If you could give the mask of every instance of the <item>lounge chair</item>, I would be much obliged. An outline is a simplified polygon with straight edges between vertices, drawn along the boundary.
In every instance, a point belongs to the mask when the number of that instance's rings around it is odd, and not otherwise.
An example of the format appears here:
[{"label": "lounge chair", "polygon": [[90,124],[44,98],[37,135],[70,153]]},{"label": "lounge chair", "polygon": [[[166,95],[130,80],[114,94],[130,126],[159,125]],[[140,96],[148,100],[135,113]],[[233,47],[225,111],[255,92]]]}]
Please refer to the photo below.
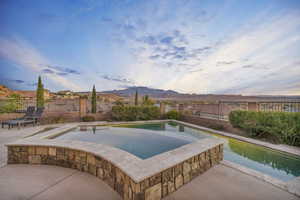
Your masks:
[{"label": "lounge chair", "polygon": [[44,107],[40,107],[38,108],[37,108],[35,112],[32,116],[29,116],[25,119],[34,120],[35,122],[36,123],[40,122],[40,120],[42,116],[44,109]]},{"label": "lounge chair", "polygon": [[17,120],[19,119],[22,120],[20,119],[25,119],[33,116],[35,112],[35,107],[33,106],[29,106],[29,108],[28,106],[24,116],[20,118],[15,119]]},{"label": "lounge chair", "polygon": [[8,129],[15,127],[13,126],[18,126],[19,129],[21,125],[25,126],[29,124],[32,124],[33,126],[37,123],[38,123],[42,115],[44,108],[37,108],[36,112],[35,109],[35,107],[29,106],[31,107],[28,107],[26,112],[24,116],[25,117],[14,119],[15,120],[10,120],[2,122],[2,128],[4,128],[4,125],[8,125]]},{"label": "lounge chair", "polygon": [[2,122],[2,128],[4,128],[4,125],[8,125],[8,129],[13,128],[15,126],[17,126],[19,129],[21,125],[25,126],[29,124],[32,124],[34,127],[35,123],[35,120],[29,119],[16,119],[14,120],[10,120]]}]

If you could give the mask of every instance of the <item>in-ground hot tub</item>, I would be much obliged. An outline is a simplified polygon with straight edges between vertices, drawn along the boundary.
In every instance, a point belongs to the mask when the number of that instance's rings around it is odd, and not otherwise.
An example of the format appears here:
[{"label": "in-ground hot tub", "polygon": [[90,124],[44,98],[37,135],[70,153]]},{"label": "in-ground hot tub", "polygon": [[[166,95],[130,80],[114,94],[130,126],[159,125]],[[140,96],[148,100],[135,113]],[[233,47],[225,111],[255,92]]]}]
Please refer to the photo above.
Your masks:
[{"label": "in-ground hot tub", "polygon": [[55,165],[72,168],[88,172],[98,177],[103,180],[121,195],[125,199],[160,199],[173,192],[192,179],[218,163],[223,159],[223,140],[212,138],[201,138],[196,139],[180,132],[158,132],[147,130],[111,127],[83,126],[66,126],[12,143],[8,144],[8,164],[22,163]]},{"label": "in-ground hot tub", "polygon": [[97,143],[98,144],[103,144],[115,147],[121,149],[130,153],[142,159],[146,159],[151,157],[180,147],[184,145],[192,143],[198,141],[198,139],[178,132],[164,131],[157,131],[140,129],[136,129],[120,127],[108,127],[91,126],[87,127],[79,127],[69,132],[51,138],[56,140],[59,139],[72,140]]}]

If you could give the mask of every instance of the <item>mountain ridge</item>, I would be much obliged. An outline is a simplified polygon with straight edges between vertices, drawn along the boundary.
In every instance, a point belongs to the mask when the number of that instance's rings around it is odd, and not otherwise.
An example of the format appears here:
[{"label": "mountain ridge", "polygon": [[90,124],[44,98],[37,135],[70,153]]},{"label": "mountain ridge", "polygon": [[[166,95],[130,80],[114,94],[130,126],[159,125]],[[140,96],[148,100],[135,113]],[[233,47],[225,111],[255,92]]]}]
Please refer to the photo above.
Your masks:
[{"label": "mountain ridge", "polygon": [[124,97],[130,97],[134,95],[137,90],[140,96],[148,95],[153,98],[163,99],[184,100],[190,100],[197,101],[195,100],[204,101],[259,101],[268,101],[272,100],[277,101],[300,101],[300,96],[298,95],[284,96],[286,95],[251,95],[231,94],[190,94],[182,93],[172,90],[166,90],[146,87],[136,86],[132,86],[134,87],[129,87],[125,89],[115,90],[101,91],[104,93],[112,93]]}]

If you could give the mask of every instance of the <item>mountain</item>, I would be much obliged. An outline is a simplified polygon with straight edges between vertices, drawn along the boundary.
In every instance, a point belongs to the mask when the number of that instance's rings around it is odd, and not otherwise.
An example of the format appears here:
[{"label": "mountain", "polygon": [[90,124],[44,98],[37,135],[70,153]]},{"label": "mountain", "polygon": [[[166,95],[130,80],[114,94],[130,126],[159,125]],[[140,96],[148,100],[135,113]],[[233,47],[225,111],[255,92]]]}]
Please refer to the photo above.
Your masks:
[{"label": "mountain", "polygon": [[165,98],[177,96],[182,94],[172,90],[167,90],[157,89],[145,87],[128,87],[128,88],[120,90],[103,91],[103,93],[110,93],[125,97],[133,96],[137,90],[138,92],[138,94],[143,96],[144,95],[148,95],[153,98]]},{"label": "mountain", "polygon": [[118,95],[124,97],[129,97],[134,95],[137,89],[139,96],[148,95],[153,98],[158,99],[172,100],[179,101],[189,101],[196,102],[200,101],[205,102],[231,101],[259,101],[261,102],[266,101],[270,102],[271,101],[277,102],[280,101],[289,102],[289,101],[293,102],[295,101],[300,102],[300,96],[294,95],[296,96],[282,96],[278,95],[274,96],[270,95],[252,96],[245,96],[237,94],[238,95],[224,94],[187,94],[181,93],[171,90],[167,90],[157,89],[145,87],[127,87],[129,88],[119,90],[103,91],[103,93],[110,93]]}]

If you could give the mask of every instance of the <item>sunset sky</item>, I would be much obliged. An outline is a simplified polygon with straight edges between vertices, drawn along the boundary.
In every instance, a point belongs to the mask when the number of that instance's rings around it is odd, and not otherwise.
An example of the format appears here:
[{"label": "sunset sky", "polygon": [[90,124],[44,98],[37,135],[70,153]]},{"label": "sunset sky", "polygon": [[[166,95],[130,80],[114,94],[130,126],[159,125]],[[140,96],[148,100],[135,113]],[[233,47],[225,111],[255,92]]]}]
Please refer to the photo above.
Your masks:
[{"label": "sunset sky", "polygon": [[186,93],[244,94],[300,95],[300,0],[205,0],[81,0],[0,0],[0,83],[15,89],[34,89],[38,74],[42,76],[45,87],[53,91],[69,89],[75,91],[91,90],[94,83],[98,91],[124,88],[132,86],[144,86],[163,89],[169,89]]}]

